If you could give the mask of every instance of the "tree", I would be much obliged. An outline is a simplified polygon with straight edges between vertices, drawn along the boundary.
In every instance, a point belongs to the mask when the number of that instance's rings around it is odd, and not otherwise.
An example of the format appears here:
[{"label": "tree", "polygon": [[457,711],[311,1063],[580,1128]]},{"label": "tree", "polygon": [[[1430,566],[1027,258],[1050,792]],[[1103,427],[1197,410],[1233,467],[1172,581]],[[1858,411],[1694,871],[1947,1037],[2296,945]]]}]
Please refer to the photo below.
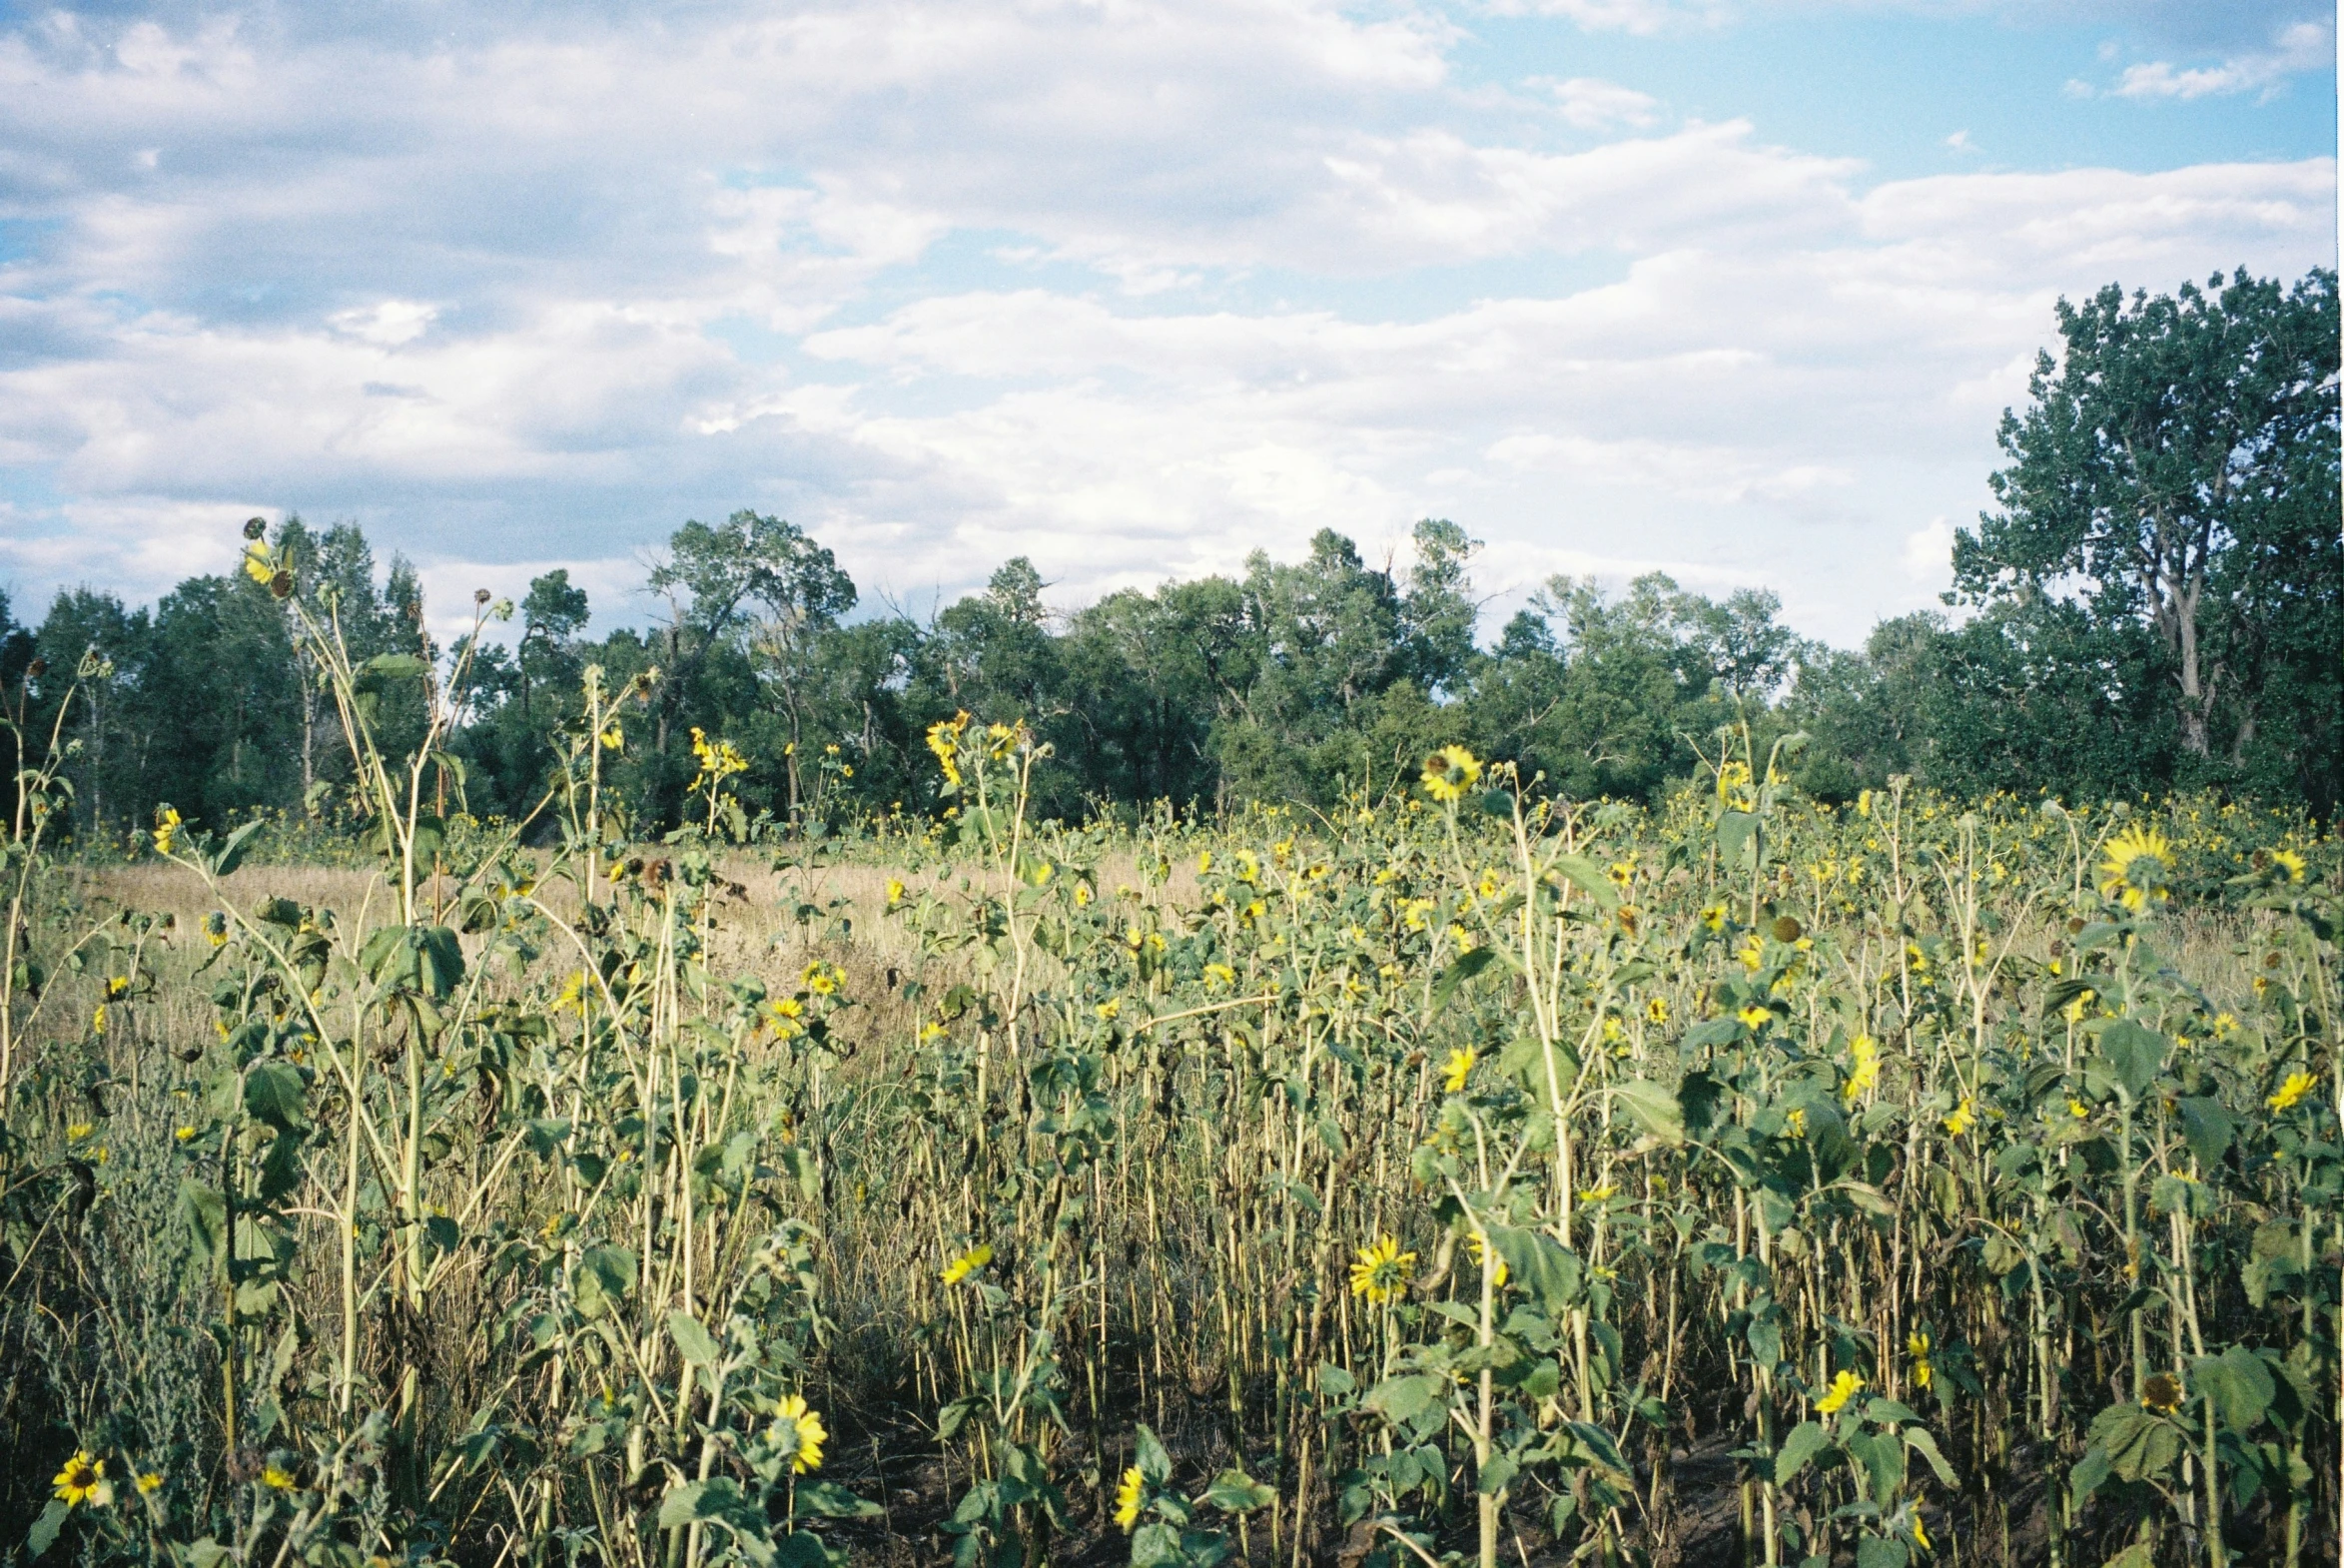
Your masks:
[{"label": "tree", "polygon": [[2010,462],[1989,480],[1998,508],[1955,537],[1953,602],[1990,608],[2035,595],[2077,604],[2095,630],[2142,624],[2154,635],[2180,747],[2205,777],[2254,773],[2272,693],[2304,706],[2284,717],[2280,766],[2306,779],[2333,775],[2338,649],[2344,645],[2344,546],[2338,532],[2338,293],[2335,273],[2315,270],[2288,290],[2240,271],[2164,298],[2107,287],[2080,307],[2058,302],[2063,359],[2038,356],[2023,416],[2005,410],[1997,437]]},{"label": "tree", "polygon": [[571,585],[567,568],[559,568],[532,579],[520,607],[523,629],[514,660],[523,718],[531,718],[530,683],[567,673],[566,666],[573,661],[569,642],[589,620],[589,602],[585,590]]},{"label": "tree", "polygon": [[668,597],[672,611],[665,636],[669,664],[661,685],[656,750],[665,755],[677,706],[693,689],[711,653],[739,633],[755,669],[778,694],[790,738],[786,759],[789,808],[795,810],[799,795],[798,753],[804,737],[805,691],[814,641],[857,603],[856,587],[830,551],[789,521],[742,508],[715,527],[690,519],[670,537],[668,559],[651,572],[649,586]]}]

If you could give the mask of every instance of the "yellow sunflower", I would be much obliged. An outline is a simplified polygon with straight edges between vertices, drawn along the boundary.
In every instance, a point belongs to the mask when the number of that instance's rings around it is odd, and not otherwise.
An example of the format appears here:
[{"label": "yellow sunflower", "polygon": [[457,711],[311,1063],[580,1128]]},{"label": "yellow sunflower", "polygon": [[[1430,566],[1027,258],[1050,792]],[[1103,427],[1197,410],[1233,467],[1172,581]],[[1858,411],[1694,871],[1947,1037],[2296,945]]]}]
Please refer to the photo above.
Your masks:
[{"label": "yellow sunflower", "polygon": [[1420,779],[1421,787],[1437,801],[1451,805],[1460,800],[1480,780],[1483,765],[1464,746],[1452,744],[1441,748],[1425,760]]},{"label": "yellow sunflower", "polygon": [[822,1446],[828,1435],[820,1414],[812,1410],[802,1396],[793,1394],[781,1399],[776,1408],[776,1419],[768,1437],[775,1442],[790,1441],[794,1449],[794,1471],[799,1474],[820,1468],[822,1461]]},{"label": "yellow sunflower", "polygon": [[65,1464],[53,1479],[54,1496],[71,1508],[87,1502],[102,1506],[111,1500],[111,1488],[105,1477],[105,1462],[85,1450],[78,1450]]},{"label": "yellow sunflower", "polygon": [[2169,840],[2158,830],[2135,823],[2106,843],[2099,886],[2102,895],[2120,901],[2126,909],[2138,912],[2151,901],[2166,897],[2164,884],[2172,868],[2172,849]]},{"label": "yellow sunflower", "polygon": [[1350,1289],[1353,1294],[1363,1295],[1372,1304],[1382,1304],[1397,1297],[1412,1275],[1416,1255],[1413,1251],[1402,1252],[1395,1237],[1386,1234],[1374,1243],[1358,1250],[1349,1270]]},{"label": "yellow sunflower", "polygon": [[994,1250],[989,1243],[980,1243],[951,1260],[941,1273],[940,1280],[948,1286],[960,1282],[991,1261],[994,1255]]},{"label": "yellow sunflower", "polygon": [[1143,1506],[1146,1487],[1144,1474],[1136,1465],[1124,1471],[1118,1488],[1114,1518],[1117,1524],[1129,1534],[1136,1526]]},{"label": "yellow sunflower", "polygon": [[1865,1379],[1851,1371],[1843,1370],[1837,1374],[1831,1387],[1815,1406],[1819,1414],[1834,1415],[1867,1386]]}]

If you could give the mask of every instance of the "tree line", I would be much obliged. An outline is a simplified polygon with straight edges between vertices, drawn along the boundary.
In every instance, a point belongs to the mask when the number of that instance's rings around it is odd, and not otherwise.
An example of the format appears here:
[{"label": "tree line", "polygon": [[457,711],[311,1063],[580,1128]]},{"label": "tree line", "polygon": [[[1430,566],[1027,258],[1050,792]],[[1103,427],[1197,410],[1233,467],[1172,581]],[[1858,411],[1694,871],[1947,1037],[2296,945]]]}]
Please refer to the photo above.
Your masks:
[{"label": "tree line", "polygon": [[[1555,577],[1485,641],[1472,570],[1478,543],[1454,521],[1419,521],[1405,568],[1365,560],[1352,539],[1321,529],[1299,561],[1253,554],[1239,573],[1114,593],[1069,614],[1052,613],[1035,563],[1013,558],[980,590],[926,618],[870,612],[830,549],[793,523],[750,510],[677,528],[645,584],[661,609],[644,624],[590,636],[588,595],[560,569],[535,578],[504,624],[434,646],[411,564],[379,561],[360,526],[278,522],[272,540],[306,588],[328,588],[352,652],[423,674],[386,684],[375,720],[391,751],[423,732],[426,701],[451,702],[460,717],[437,781],[450,809],[516,817],[539,797],[591,666],[609,689],[641,678],[608,778],[644,833],[672,824],[698,766],[694,737],[723,737],[750,762],[738,795],[777,822],[832,825],[936,806],[926,729],[959,711],[1024,721],[1055,748],[1037,809],[1067,819],[1161,803],[1210,810],[1255,797],[1323,804],[1408,782],[1432,748],[1458,740],[1572,797],[1656,798],[1692,772],[1722,724],[1803,737],[1786,765],[1814,795],[1841,799],[1901,773],[1946,790],[2103,798],[2201,787],[2334,809],[2344,768],[2344,542],[2339,536],[2337,278],[2323,269],[2287,286],[2239,272],[2160,297],[2109,289],[2056,310],[2061,354],[2038,356],[2024,408],[2003,414],[1992,508],[1954,538],[1948,608],[1883,620],[1860,649],[1831,648],[1796,635],[1765,588],[1710,598],[1653,573],[1610,592],[1593,580]],[[150,608],[86,586],[60,592],[38,625],[18,625],[0,597],[0,673],[9,777],[52,738],[69,747],[76,833],[92,841],[144,827],[163,803],[217,825],[266,809],[332,813],[344,785],[337,715],[299,653],[270,582],[234,569],[189,579]]]}]

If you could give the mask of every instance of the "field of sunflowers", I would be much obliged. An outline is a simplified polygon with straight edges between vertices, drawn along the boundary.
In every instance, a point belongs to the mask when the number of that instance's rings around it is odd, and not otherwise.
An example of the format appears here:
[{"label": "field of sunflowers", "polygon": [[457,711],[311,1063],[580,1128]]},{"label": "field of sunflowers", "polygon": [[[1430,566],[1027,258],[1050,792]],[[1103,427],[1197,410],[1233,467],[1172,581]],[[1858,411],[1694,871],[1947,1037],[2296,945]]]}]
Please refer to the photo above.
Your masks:
[{"label": "field of sunflowers", "polygon": [[928,737],[955,804],[940,821],[743,844],[725,807],[736,753],[703,740],[699,826],[642,844],[600,796],[631,691],[589,687],[560,782],[533,823],[502,829],[429,816],[428,755],[389,760],[370,741],[367,679],[316,626],[379,835],[377,872],[247,864],[248,840],[162,820],[144,866],[104,874],[44,859],[38,809],[14,826],[0,1073],[2,1554],[53,1563],[669,1568],[945,1561],[968,1567],[1498,1564],[2300,1564],[2338,1555],[2341,846],[2301,817],[2210,800],[1956,803],[1893,786],[1837,808],[1798,798],[1767,751],[1736,732],[1665,810],[1571,802],[1451,746],[1389,798],[1084,828],[1031,821],[1025,803],[1049,755],[1020,725],[959,717]]}]

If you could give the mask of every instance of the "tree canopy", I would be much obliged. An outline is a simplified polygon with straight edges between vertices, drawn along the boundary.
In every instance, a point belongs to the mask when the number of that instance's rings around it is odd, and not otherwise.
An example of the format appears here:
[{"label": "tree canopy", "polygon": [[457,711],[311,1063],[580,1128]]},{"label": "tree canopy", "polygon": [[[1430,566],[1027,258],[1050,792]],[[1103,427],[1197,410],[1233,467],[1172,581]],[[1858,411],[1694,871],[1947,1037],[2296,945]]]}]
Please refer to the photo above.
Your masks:
[{"label": "tree canopy", "polygon": [[[645,832],[674,823],[696,766],[690,732],[726,737],[751,763],[738,788],[747,809],[807,824],[937,805],[924,731],[959,711],[1027,723],[1056,749],[1038,806],[1056,816],[1272,798],[1320,806],[1405,785],[1431,748],[1459,740],[1572,797],[1652,798],[1692,773],[1722,724],[1806,737],[1793,765],[1812,793],[1843,798],[1902,773],[1950,790],[2107,797],[2185,785],[2297,798],[2332,813],[2344,767],[2344,541],[2339,538],[2336,276],[2323,270],[2286,287],[2241,273],[2162,298],[2110,289],[2056,312],[2061,353],[2037,359],[2024,408],[2003,415],[1992,508],[1955,538],[1951,612],[1884,620],[1860,649],[1825,648],[1784,624],[1778,595],[1755,585],[1712,599],[1657,573],[1617,586],[1557,576],[1485,639],[1472,571],[1478,541],[1446,518],[1416,523],[1402,564],[1370,562],[1350,537],[1322,528],[1295,561],[1255,552],[1241,570],[1053,610],[1042,570],[1023,556],[923,622],[893,610],[858,615],[860,592],[831,550],[794,523],[748,509],[675,528],[645,584],[663,608],[650,624],[591,634],[592,606],[565,569],[535,578],[497,641],[441,650],[427,641],[418,577],[401,558],[381,566],[357,525],[279,524],[287,560],[330,597],[356,655],[419,654],[453,682],[458,803],[481,815],[524,812],[553,765],[549,731],[576,716],[591,667],[609,690],[640,675],[649,685],[608,776]],[[328,810],[341,787],[330,710],[268,587],[225,562],[145,608],[88,587],[60,593],[37,627],[18,625],[0,597],[1,747],[43,746],[76,671],[88,672],[63,727],[79,833],[94,840],[142,827],[160,803],[220,823],[263,808]],[[378,721],[391,741],[421,732],[420,688],[388,697]]]}]

